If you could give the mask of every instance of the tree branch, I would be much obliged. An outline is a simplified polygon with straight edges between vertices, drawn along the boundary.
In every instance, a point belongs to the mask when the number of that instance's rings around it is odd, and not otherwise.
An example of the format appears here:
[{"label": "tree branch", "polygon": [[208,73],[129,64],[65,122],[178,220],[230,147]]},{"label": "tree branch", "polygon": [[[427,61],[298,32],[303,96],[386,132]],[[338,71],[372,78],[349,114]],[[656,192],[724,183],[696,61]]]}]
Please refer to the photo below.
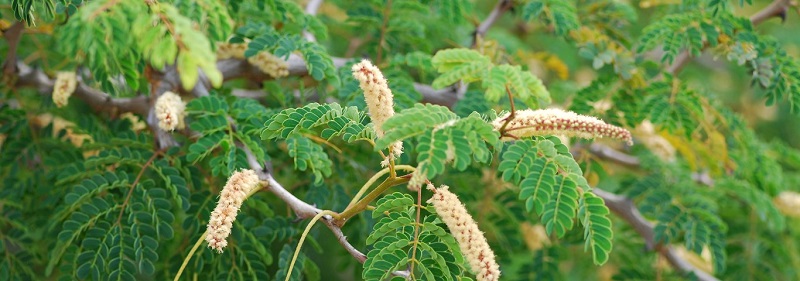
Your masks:
[{"label": "tree branch", "polygon": [[484,37],[489,28],[507,11],[513,7],[514,3],[512,0],[499,0],[492,11],[490,13],[477,27],[473,35],[473,40],[472,47],[475,47],[477,45],[478,39]]},{"label": "tree branch", "polygon": [[711,275],[697,268],[680,256],[672,247],[658,243],[654,240],[654,228],[652,224],[643,217],[633,202],[629,199],[625,197],[596,188],[593,188],[593,193],[604,199],[606,205],[609,209],[620,217],[633,227],[636,232],[644,239],[648,251],[657,250],[674,268],[683,273],[692,273],[697,276],[699,280],[708,281],[719,280]]},{"label": "tree branch", "polygon": [[[307,4],[304,12],[310,15],[315,16],[323,1],[321,0],[310,0]],[[306,30],[304,30],[303,33],[304,38],[309,41],[312,42],[316,41],[316,40],[315,36]]]},{"label": "tree branch", "polygon": [[[90,87],[81,81],[79,81],[73,95],[79,98],[95,108],[107,111],[118,110],[121,112],[131,112],[144,115],[148,112],[149,97],[145,96],[139,96],[131,98],[113,98],[109,95],[99,90]],[[40,69],[35,69],[21,62],[16,62],[17,76],[16,83],[11,86],[20,87],[32,87],[36,88],[43,93],[51,93],[55,84],[55,80],[49,77]]]},{"label": "tree branch", "polygon": [[[301,200],[288,191],[279,183],[273,177],[268,164],[262,165],[255,157],[250,149],[246,147],[242,147],[247,157],[249,166],[256,172],[260,180],[268,182],[267,189],[288,205],[294,212],[298,219],[304,219],[313,217],[323,211]],[[349,243],[340,228],[333,224],[333,219],[329,216],[325,216],[322,220],[331,231],[337,239],[341,246],[357,260],[361,263],[365,263],[366,256]]]},{"label": "tree branch", "polygon": [[[756,26],[773,17],[779,17],[783,20],[785,20],[790,0],[773,0],[775,1],[749,18],[753,26]],[[683,50],[675,59],[671,65],[667,67],[666,72],[674,75],[681,71],[684,66],[691,60],[691,56],[688,50]]]}]

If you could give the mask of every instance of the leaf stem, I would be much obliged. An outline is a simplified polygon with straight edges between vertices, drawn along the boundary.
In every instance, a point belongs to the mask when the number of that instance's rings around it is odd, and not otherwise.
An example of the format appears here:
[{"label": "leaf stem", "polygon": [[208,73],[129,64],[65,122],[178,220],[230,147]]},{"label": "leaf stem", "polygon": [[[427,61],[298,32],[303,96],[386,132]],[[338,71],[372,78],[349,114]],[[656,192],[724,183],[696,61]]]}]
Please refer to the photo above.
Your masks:
[{"label": "leaf stem", "polygon": [[334,212],[328,210],[324,210],[313,217],[305,229],[301,236],[288,269],[287,268],[287,273],[285,281],[289,281],[292,274],[293,268],[302,246],[306,237],[313,226],[322,216],[327,215],[334,215]]},{"label": "leaf stem", "polygon": [[120,209],[121,209],[115,225],[120,225],[121,220],[125,210],[125,208],[128,204],[132,195],[133,191],[136,187],[140,180],[142,176],[147,169],[153,162],[155,158],[166,150],[162,149],[155,152],[147,161],[142,167],[140,171],[134,181],[131,185],[131,189],[129,190],[123,203]]},{"label": "leaf stem", "polygon": [[199,247],[205,239],[208,233],[207,229],[198,239],[183,262],[179,270],[173,280],[178,281],[189,261]]},{"label": "leaf stem", "polygon": [[[385,168],[377,173],[365,183],[359,191],[353,198],[345,209],[347,210],[354,206],[363,195],[369,187],[375,183],[377,179],[389,172],[389,168]],[[396,169],[412,172],[416,169],[412,166],[408,165],[398,165],[394,168]]]},{"label": "leaf stem", "polygon": [[388,178],[385,180],[377,187],[369,193],[362,199],[357,202],[351,207],[345,210],[339,214],[334,214],[335,224],[340,227],[343,226],[346,221],[357,214],[366,209],[368,205],[385,191],[392,187],[408,182],[410,178],[404,177],[396,177],[394,178]]},{"label": "leaf stem", "polygon": [[[414,227],[414,234],[413,245],[412,256],[411,260],[416,262],[416,253],[419,242],[419,233],[421,205],[422,192],[422,188],[417,188],[416,217]],[[409,272],[412,280],[414,280],[414,268],[415,262],[412,262],[410,266]]]},{"label": "leaf stem", "polygon": [[505,88],[508,95],[510,105],[511,109],[509,116],[504,119],[504,122],[499,131],[502,137],[505,133],[505,130],[507,126],[515,117],[515,106],[513,96],[508,87],[507,85]]}]

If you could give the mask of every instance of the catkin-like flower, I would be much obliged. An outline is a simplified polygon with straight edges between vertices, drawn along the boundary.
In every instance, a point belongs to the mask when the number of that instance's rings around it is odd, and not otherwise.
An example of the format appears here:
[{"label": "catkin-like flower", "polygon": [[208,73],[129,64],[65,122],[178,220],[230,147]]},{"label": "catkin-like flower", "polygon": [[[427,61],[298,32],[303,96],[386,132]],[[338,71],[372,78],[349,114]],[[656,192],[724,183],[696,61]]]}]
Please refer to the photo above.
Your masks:
[{"label": "catkin-like flower", "polygon": [[[248,62],[263,72],[275,78],[285,77],[289,75],[288,66],[285,61],[268,52],[262,51],[247,59]],[[248,47],[248,43],[222,43],[217,45],[217,59],[245,59],[245,52]]]},{"label": "catkin-like flower", "polygon": [[456,195],[449,191],[447,186],[444,185],[437,189],[430,185],[429,189],[433,190],[434,194],[428,202],[432,204],[436,210],[436,212],[449,229],[451,233],[456,239],[462,252],[466,258],[479,281],[499,280],[500,274],[499,266],[496,262],[495,256],[488,244],[483,234],[479,229],[476,223],[467,211],[465,207],[459,200]]},{"label": "catkin-like flower", "polygon": [[214,249],[221,253],[227,245],[227,237],[231,234],[232,224],[235,220],[240,207],[248,194],[259,185],[259,178],[253,170],[242,170],[234,173],[228,180],[220,195],[216,208],[212,211],[207,228],[207,233],[206,240],[210,248]]},{"label": "catkin-like flower", "polygon": [[280,58],[275,56],[271,53],[262,51],[252,57],[248,58],[248,62],[256,67],[263,72],[275,78],[285,77],[289,75],[288,66],[286,62]]},{"label": "catkin-like flower", "polygon": [[247,48],[247,43],[221,43],[217,45],[217,50],[216,54],[218,59],[244,59],[245,55],[244,54]]},{"label": "catkin-like flower", "polygon": [[183,129],[184,127],[185,104],[182,100],[180,96],[168,90],[159,97],[155,104],[156,116],[159,121],[159,127],[166,131],[172,131],[176,129]]},{"label": "catkin-like flower", "polygon": [[53,90],[52,97],[53,101],[57,107],[62,107],[67,105],[69,98],[75,90],[77,86],[77,78],[76,73],[72,72],[58,72],[56,78],[55,84]]},{"label": "catkin-like flower", "polygon": [[787,216],[791,217],[800,218],[800,193],[795,192],[791,191],[783,191],[776,197],[772,200],[780,212]]},{"label": "catkin-like flower", "polygon": [[[631,134],[628,130],[616,126],[610,125],[594,117],[581,115],[573,112],[556,109],[545,109],[533,110],[528,109],[515,111],[515,118],[506,126],[505,131],[514,136],[519,137],[541,136],[548,135],[564,135],[570,137],[579,137],[589,139],[599,137],[607,137],[625,140],[627,143],[632,144],[632,139]],[[500,129],[506,121],[510,113],[493,120],[493,125],[497,131]]]},{"label": "catkin-like flower", "polygon": [[[393,106],[393,95],[384,76],[381,71],[368,60],[362,60],[361,62],[353,65],[351,70],[355,79],[360,82],[360,88],[363,90],[370,117],[374,125],[375,130],[378,137],[382,137],[385,133],[382,127],[383,123],[395,114]],[[402,154],[402,142],[397,142],[391,145],[390,149],[392,153],[391,157],[397,157]]]}]

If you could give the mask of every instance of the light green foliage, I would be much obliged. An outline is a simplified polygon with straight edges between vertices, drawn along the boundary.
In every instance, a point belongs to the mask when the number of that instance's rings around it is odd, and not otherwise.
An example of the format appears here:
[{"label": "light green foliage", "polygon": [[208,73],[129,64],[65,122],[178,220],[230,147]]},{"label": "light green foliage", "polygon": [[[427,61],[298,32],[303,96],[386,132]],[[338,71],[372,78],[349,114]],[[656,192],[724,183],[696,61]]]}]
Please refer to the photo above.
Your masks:
[{"label": "light green foliage", "polygon": [[388,120],[382,125],[386,135],[376,141],[376,148],[380,149],[387,147],[392,143],[412,138],[417,139],[417,172],[421,173],[430,179],[444,172],[446,163],[452,162],[452,166],[460,171],[467,169],[472,162],[486,163],[491,159],[492,153],[491,148],[499,146],[499,134],[476,113],[465,118],[458,118],[455,114],[445,107],[433,105],[415,105],[417,106],[402,111]]},{"label": "light green foliage", "polygon": [[550,94],[539,79],[528,71],[523,71],[520,66],[513,66],[506,64],[495,66],[489,58],[473,50],[461,49],[448,49],[437,52],[431,62],[441,74],[431,85],[435,88],[442,88],[460,81],[469,82],[482,81],[482,85],[486,90],[486,97],[489,102],[495,102],[510,94],[524,101],[530,108],[537,108],[550,102]]}]

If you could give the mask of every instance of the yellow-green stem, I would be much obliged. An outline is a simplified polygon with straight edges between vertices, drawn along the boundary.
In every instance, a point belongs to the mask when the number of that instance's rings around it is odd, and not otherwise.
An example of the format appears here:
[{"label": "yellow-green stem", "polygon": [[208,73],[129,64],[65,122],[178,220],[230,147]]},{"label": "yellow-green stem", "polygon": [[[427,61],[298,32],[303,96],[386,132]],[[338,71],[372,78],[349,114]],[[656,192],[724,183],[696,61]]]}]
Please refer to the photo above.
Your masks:
[{"label": "yellow-green stem", "polygon": [[[364,184],[345,209],[346,210],[350,209],[354,205],[356,204],[361,197],[368,189],[371,186],[382,176],[389,172],[389,168],[385,168],[377,173]],[[410,171],[412,172],[416,169],[412,166],[406,165],[397,165],[394,169]]]},{"label": "yellow-green stem", "polygon": [[320,218],[325,215],[332,215],[335,213],[326,209],[315,216],[314,216],[305,229],[299,241],[288,269],[285,281],[289,281],[292,274],[293,268],[302,246],[304,241],[310,230],[316,222]]},{"label": "yellow-green stem", "polygon": [[208,233],[207,229],[199,238],[192,248],[187,256],[184,260],[181,266],[174,279],[174,281],[178,281],[188,263],[195,252],[199,247],[205,239]]},{"label": "yellow-green stem", "polygon": [[392,187],[409,181],[409,178],[387,178],[386,180],[351,207],[345,210],[341,213],[335,216],[337,223],[337,225],[342,226],[346,220],[350,218],[364,210],[368,205],[368,204],[374,200],[381,194],[388,189]]},{"label": "yellow-green stem", "polygon": [[419,230],[421,215],[420,216],[421,210],[422,187],[417,190],[416,217],[414,227],[414,234],[412,254],[412,262],[410,266],[410,270],[409,273],[414,281],[414,266],[416,262],[416,253],[419,242]]}]

